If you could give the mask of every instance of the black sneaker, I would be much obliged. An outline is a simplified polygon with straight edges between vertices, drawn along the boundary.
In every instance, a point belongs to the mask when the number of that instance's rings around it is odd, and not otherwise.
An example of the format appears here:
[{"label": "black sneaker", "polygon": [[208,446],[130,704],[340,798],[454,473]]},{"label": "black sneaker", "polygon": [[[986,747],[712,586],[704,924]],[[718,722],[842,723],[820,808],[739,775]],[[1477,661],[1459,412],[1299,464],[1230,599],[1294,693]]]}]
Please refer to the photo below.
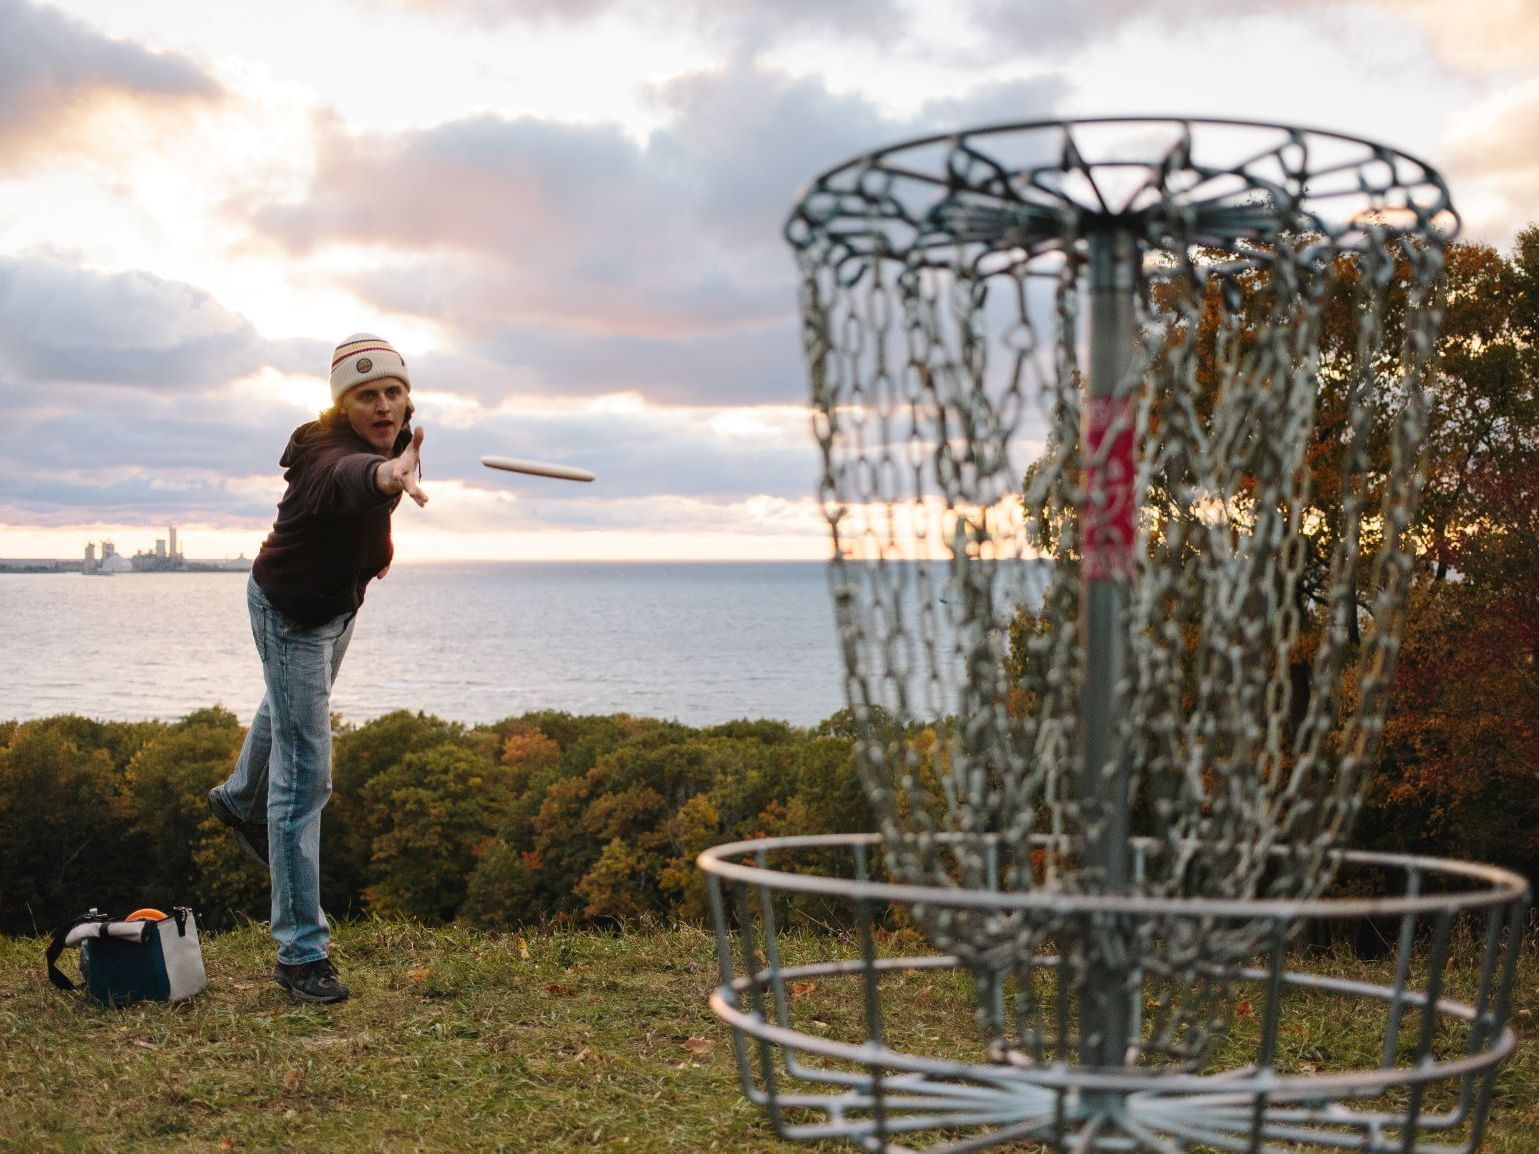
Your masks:
[{"label": "black sneaker", "polygon": [[288,990],[293,997],[301,1001],[316,1003],[333,1003],[346,999],[349,995],[348,987],[341,981],[336,969],[328,957],[313,962],[296,965],[279,963],[275,966],[274,975],[277,982]]},{"label": "black sneaker", "polygon": [[235,832],[238,844],[247,857],[264,868],[269,868],[268,845],[268,827],[266,823],[244,821],[231,809],[217,786],[210,790],[206,796],[207,806],[217,819]]}]

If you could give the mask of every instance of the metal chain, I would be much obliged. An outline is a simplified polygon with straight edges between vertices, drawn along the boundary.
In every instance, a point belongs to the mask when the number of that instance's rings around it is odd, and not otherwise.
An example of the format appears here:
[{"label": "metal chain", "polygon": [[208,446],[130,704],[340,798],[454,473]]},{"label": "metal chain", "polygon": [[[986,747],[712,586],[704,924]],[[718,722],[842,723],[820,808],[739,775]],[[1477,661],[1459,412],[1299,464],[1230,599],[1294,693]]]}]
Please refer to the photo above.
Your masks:
[{"label": "metal chain", "polygon": [[[1015,154],[1044,158],[1035,168],[1006,165],[977,136],[953,139],[933,177],[877,155],[813,188],[787,230],[801,259],[803,328],[823,470],[818,491],[837,551],[831,574],[851,708],[861,729],[857,764],[885,840],[888,869],[906,882],[945,887],[1095,893],[1105,879],[1085,852],[1106,830],[1103,797],[1080,791],[1080,702],[1089,663],[1080,630],[1084,507],[1104,463],[1083,453],[1086,229],[1115,217],[1135,233],[1145,261],[1135,314],[1139,342],[1097,452],[1131,436],[1138,503],[1124,626],[1128,650],[1118,727],[1133,796],[1136,892],[1172,897],[1314,897],[1328,885],[1379,745],[1411,571],[1410,529],[1420,492],[1421,391],[1438,319],[1431,292],[1442,266],[1435,174],[1361,183],[1362,209],[1336,223],[1309,198],[1315,162],[1298,132],[1228,168],[1203,162],[1191,125],[1144,166],[1097,164],[1072,126],[1045,126]],[[915,908],[934,943],[960,956],[979,982],[979,1022],[1002,1060],[1046,1061],[1054,1028],[1033,1016],[1034,953],[1051,936],[1065,961],[1057,980],[1112,970],[1134,991],[1149,973],[1181,980],[1154,999],[1143,1045],[1178,1061],[1195,1060],[1226,1025],[1225,976],[1272,927],[1145,919],[1136,927],[1053,916]],[[1391,325],[1388,300],[1409,293]]]}]

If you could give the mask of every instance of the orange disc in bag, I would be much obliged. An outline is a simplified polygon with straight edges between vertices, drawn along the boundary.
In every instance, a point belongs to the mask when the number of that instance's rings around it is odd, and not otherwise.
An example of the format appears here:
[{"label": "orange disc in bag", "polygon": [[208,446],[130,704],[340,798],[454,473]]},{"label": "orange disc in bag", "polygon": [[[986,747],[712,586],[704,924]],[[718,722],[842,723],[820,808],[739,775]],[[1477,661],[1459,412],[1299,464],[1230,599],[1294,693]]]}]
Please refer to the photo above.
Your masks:
[{"label": "orange disc in bag", "polygon": [[159,921],[167,919],[168,915],[157,909],[147,907],[136,910],[125,917],[124,921],[145,920]]}]

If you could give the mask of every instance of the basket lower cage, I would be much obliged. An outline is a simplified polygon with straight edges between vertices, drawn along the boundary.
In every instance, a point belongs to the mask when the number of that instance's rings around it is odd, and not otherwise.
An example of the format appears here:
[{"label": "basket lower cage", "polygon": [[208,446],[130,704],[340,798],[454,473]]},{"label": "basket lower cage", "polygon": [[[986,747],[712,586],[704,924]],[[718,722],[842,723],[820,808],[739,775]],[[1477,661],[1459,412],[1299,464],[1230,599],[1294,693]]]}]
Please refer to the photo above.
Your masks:
[{"label": "basket lower cage", "polygon": [[[785,1139],[843,1138],[866,1150],[1267,1151],[1469,1152],[1480,1144],[1495,1068],[1517,1045],[1506,1014],[1529,898],[1524,879],[1501,869],[1421,857],[1341,851],[1333,891],[1314,900],[1260,901],[1095,896],[1050,890],[1007,892],[916,886],[885,881],[882,840],[874,834],[775,838],[717,847],[701,855],[715,912],[722,977],[711,1006],[731,1027],[742,1084]],[[920,928],[948,915],[987,933],[988,947],[964,954],[936,950]],[[1081,1055],[1106,1052],[1084,1022],[1116,1021],[1127,1043],[1122,1065],[1093,1065]],[[1369,965],[1356,958],[1366,940],[1385,955]]]}]

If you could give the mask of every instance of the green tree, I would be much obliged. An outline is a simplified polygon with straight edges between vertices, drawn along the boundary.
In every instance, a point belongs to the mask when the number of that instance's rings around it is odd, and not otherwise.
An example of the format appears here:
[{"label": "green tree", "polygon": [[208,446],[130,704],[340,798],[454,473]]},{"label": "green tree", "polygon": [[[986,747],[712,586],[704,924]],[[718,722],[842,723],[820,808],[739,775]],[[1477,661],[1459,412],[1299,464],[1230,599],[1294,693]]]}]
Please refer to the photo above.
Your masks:
[{"label": "green tree", "polygon": [[538,923],[550,913],[550,903],[545,891],[545,880],[538,854],[531,850],[518,850],[501,837],[492,840],[479,858],[476,869],[467,883],[466,897],[461,909],[462,916],[474,924],[489,927],[514,927],[527,923]]},{"label": "green tree", "polygon": [[877,828],[869,799],[855,772],[853,741],[832,737],[813,737],[799,750],[796,789],[789,803],[787,826],[798,832],[813,834],[872,832]]},{"label": "green tree", "polygon": [[494,738],[488,733],[472,739],[463,726],[429,715],[401,710],[386,714],[361,726],[336,732],[333,747],[333,795],[324,812],[322,836],[322,901],[327,910],[347,910],[358,901],[370,875],[375,841],[386,831],[371,820],[376,812],[364,802],[364,791],[378,775],[397,768],[404,757],[451,743],[490,751]]},{"label": "green tree", "polygon": [[580,777],[563,778],[553,783],[544,791],[538,811],[530,822],[531,845],[526,859],[538,873],[538,895],[541,909],[551,915],[575,915],[582,911],[574,887],[596,860],[601,847],[593,845],[582,824],[590,793],[590,783],[586,774]]},{"label": "green tree", "polygon": [[617,837],[606,843],[597,860],[576,886],[576,894],[586,902],[583,913],[590,918],[608,917],[633,922],[662,911],[655,884],[655,859],[635,850],[622,838]]},{"label": "green tree", "polygon": [[[1530,226],[1520,234],[1512,257],[1504,257],[1489,245],[1454,245],[1448,254],[1449,276],[1444,328],[1439,343],[1440,371],[1434,379],[1422,521],[1434,578],[1448,578],[1465,539],[1501,525],[1484,515],[1494,477],[1520,470],[1539,426],[1539,397],[1534,384],[1539,375],[1539,226]],[[1479,555],[1465,550],[1461,562],[1479,564]]]},{"label": "green tree", "polygon": [[19,725],[0,752],[0,930],[10,933],[41,933],[89,907],[126,913],[138,899],[138,863],[130,842],[131,822],[114,753],[125,754],[132,744],[100,724],[68,716]]},{"label": "green tree", "polygon": [[725,840],[720,814],[707,795],[696,795],[685,802],[668,820],[665,830],[671,855],[658,874],[658,886],[677,916],[692,921],[704,921],[710,914],[705,877],[694,862],[701,852]]},{"label": "green tree", "polygon": [[222,840],[232,840],[207,809],[204,797],[208,789],[228,775],[241,748],[244,733],[235,715],[219,707],[199,711],[160,731],[136,752],[123,772],[124,804],[135,851],[141,862],[138,877],[144,899],[137,904],[159,906],[191,902],[201,871],[194,855],[204,834],[219,834]]},{"label": "green tree", "polygon": [[[461,914],[474,923],[489,926],[512,926],[539,919],[549,911],[550,897],[545,891],[549,879],[535,845],[534,821],[542,806],[546,790],[566,773],[561,745],[530,719],[520,719],[497,727],[503,733],[500,760],[509,773],[509,807],[496,836],[488,842],[469,881]],[[561,729],[571,733],[571,726],[557,725]]]},{"label": "green tree", "polygon": [[465,899],[468,883],[481,853],[503,820],[511,797],[508,770],[496,760],[459,744],[446,743],[425,751],[407,754],[396,764],[372,777],[363,790],[362,802],[369,827],[380,832],[374,839],[366,896],[370,906],[378,913],[404,915],[431,922],[453,920]]}]

